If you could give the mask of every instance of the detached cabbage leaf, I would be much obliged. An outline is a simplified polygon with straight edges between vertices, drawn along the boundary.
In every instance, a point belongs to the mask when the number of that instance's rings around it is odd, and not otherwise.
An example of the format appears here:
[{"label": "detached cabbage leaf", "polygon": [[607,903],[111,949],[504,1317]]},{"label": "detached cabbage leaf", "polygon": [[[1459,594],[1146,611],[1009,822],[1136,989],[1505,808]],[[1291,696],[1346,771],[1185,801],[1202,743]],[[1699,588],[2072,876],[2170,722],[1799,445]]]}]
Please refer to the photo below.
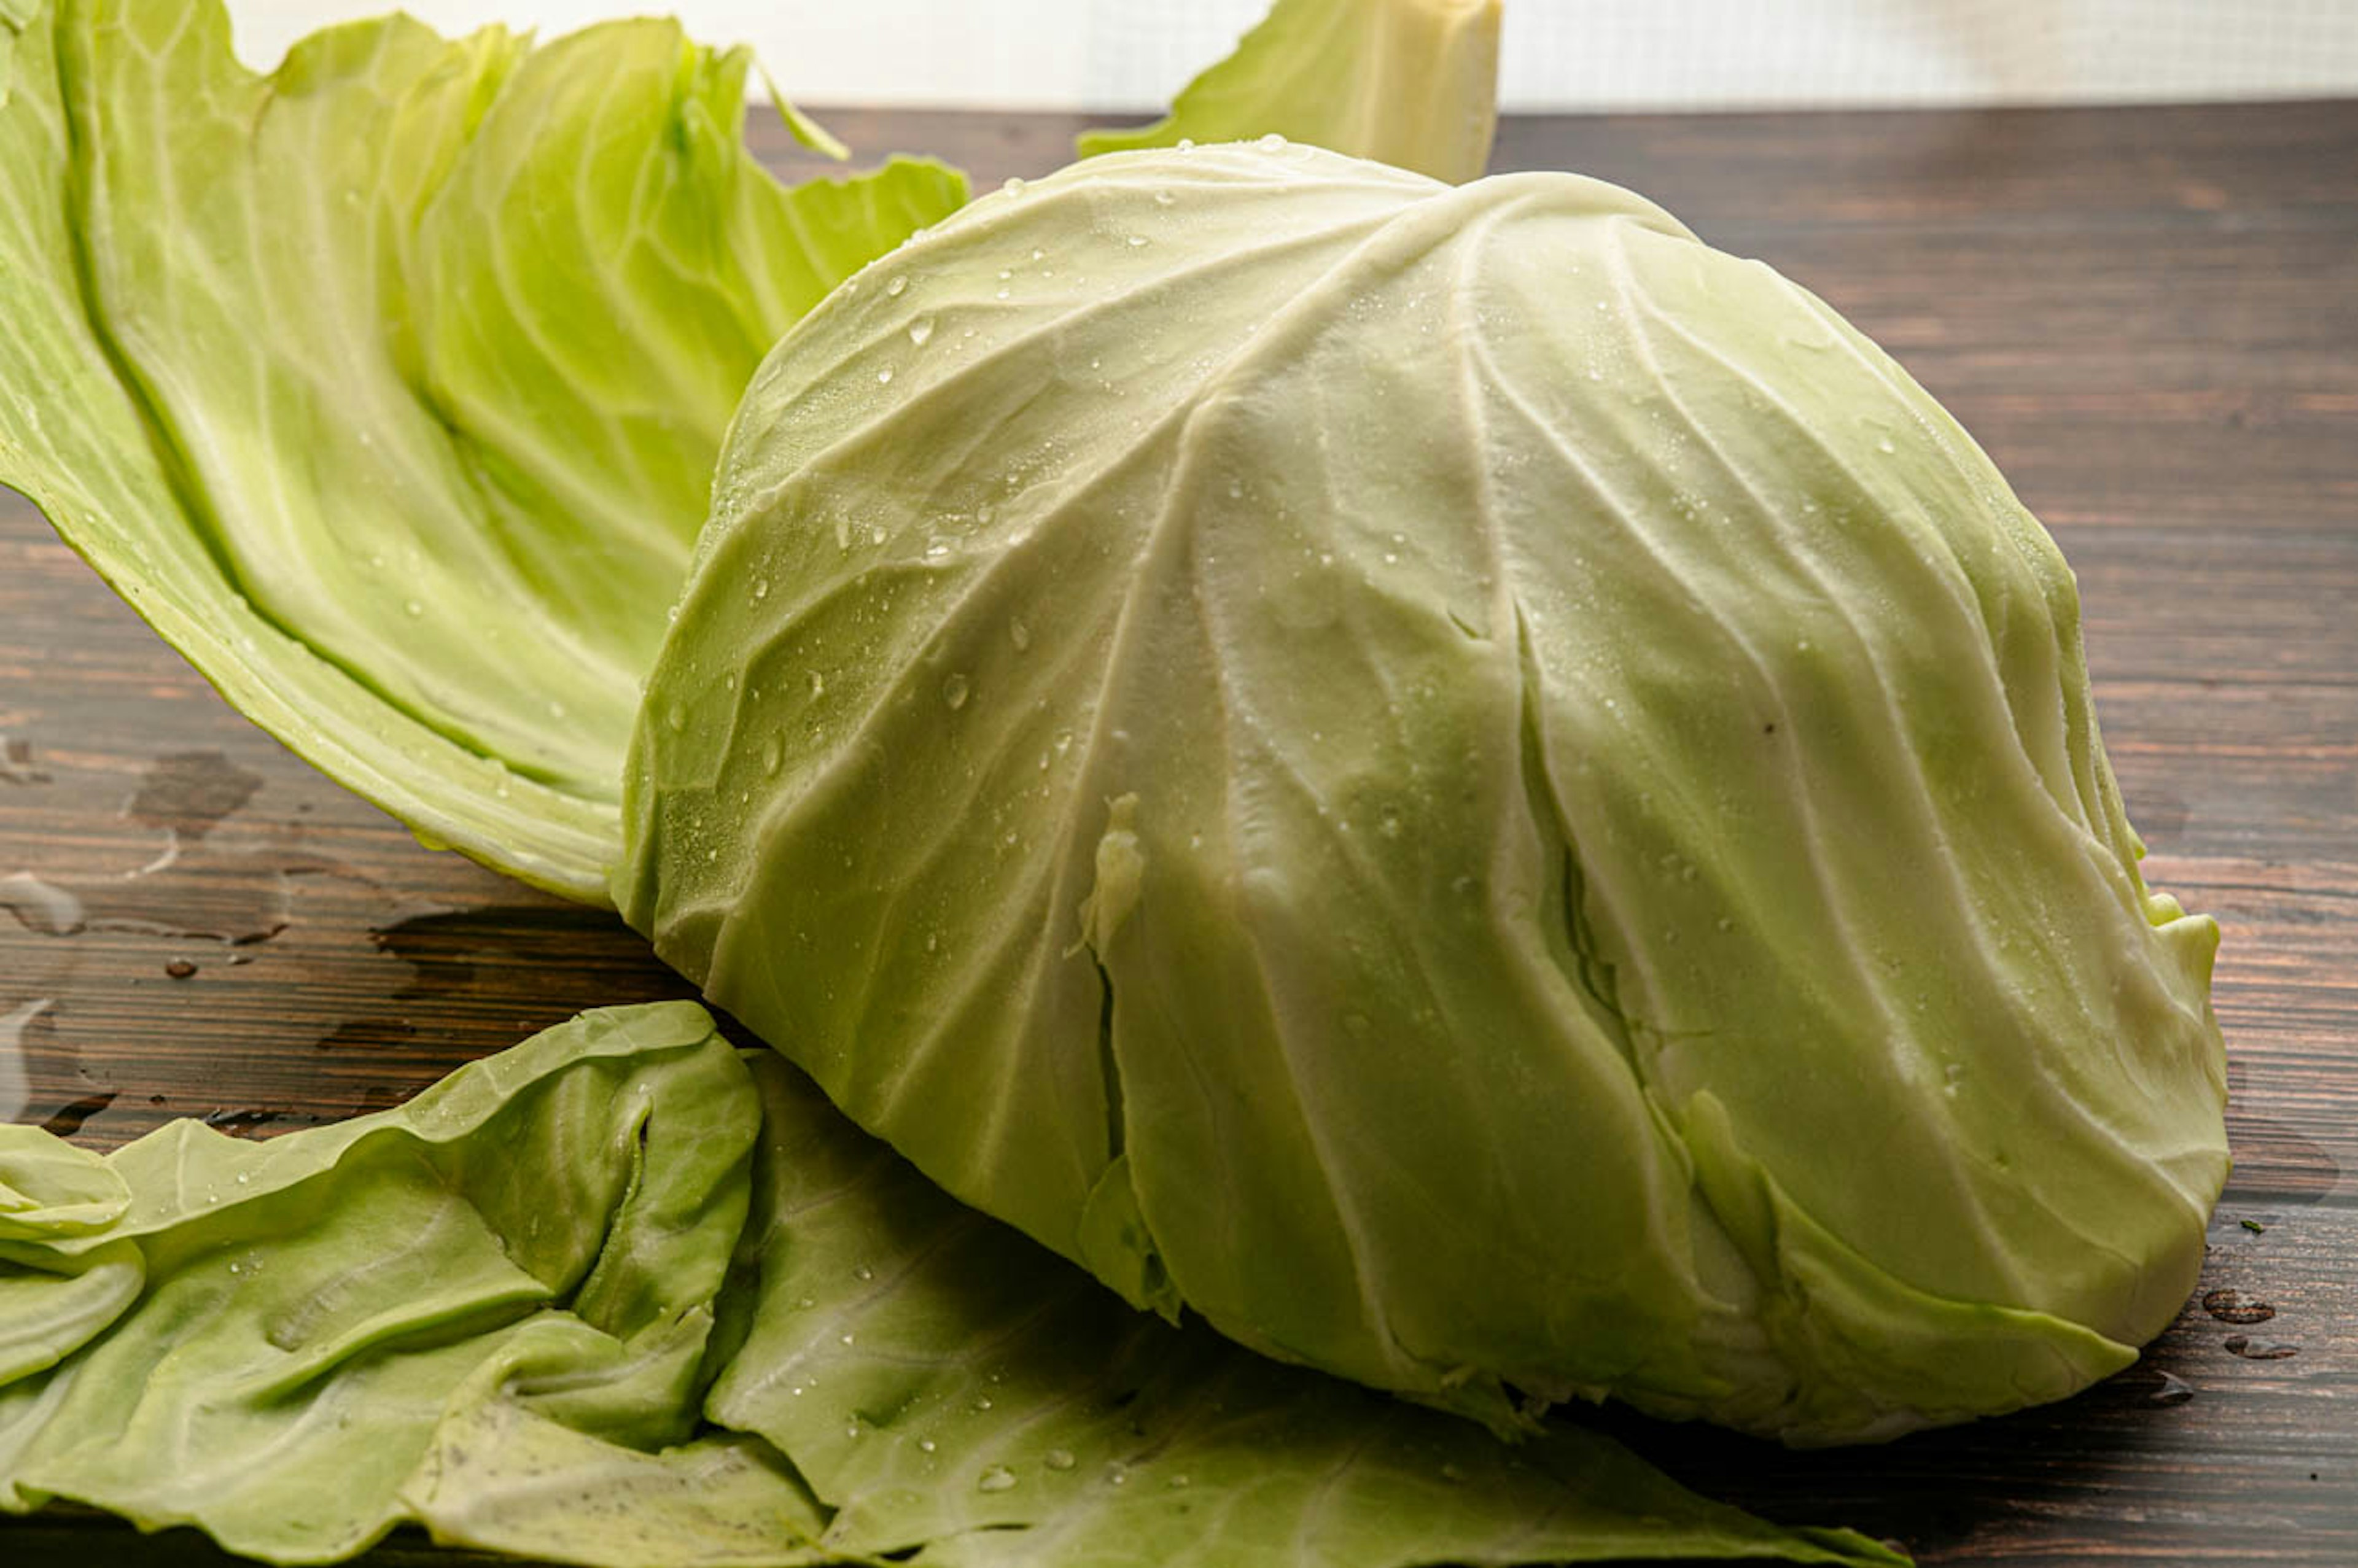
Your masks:
[{"label": "detached cabbage leaf", "polygon": [[266,78],[236,62],[217,0],[99,0],[21,13],[13,91],[0,113],[0,269],[9,317],[0,357],[0,480],[27,493],[78,550],[243,710],[301,754],[436,840],[547,888],[593,900],[614,852],[619,763],[669,597],[706,509],[714,454],[746,378],[780,332],[844,276],[963,201],[963,178],[937,164],[900,160],[856,179],[780,189],[741,145],[743,54],[698,49],[668,22],[617,22],[540,48],[495,27],[454,42],[399,16],[315,33]]},{"label": "detached cabbage leaf", "polygon": [[[398,1109],[259,1143],[178,1121],[101,1161],[29,1128],[0,1127],[0,1154],[81,1164],[82,1187],[109,1183],[128,1197],[111,1225],[56,1225],[46,1238],[0,1239],[0,1508],[17,1512],[59,1497],[108,1509],[149,1529],[194,1524],[233,1551],[276,1562],[321,1562],[356,1553],[404,1519],[431,1519],[435,1476],[481,1466],[521,1478],[553,1425],[584,1444],[656,1448],[690,1438],[718,1295],[747,1217],[759,1109],[744,1065],[693,1003],[589,1014],[454,1076]],[[715,1494],[762,1479],[736,1532],[761,1544],[816,1530],[816,1508],[781,1469],[743,1445],[703,1445],[695,1456]]]},{"label": "detached cabbage leaf", "polygon": [[1511,1425],[1514,1392],[1630,1400],[1805,1443],[1872,1438],[2061,1397],[2123,1366],[2183,1304],[2225,1168],[2223,1056],[2206,992],[2217,927],[2148,889],[2097,733],[2068,568],[1967,435],[1872,343],[1770,269],[1713,251],[1641,198],[1574,175],[1509,175],[1459,188],[1307,148],[1242,146],[1112,156],[979,202],[842,287],[779,345],[732,427],[688,593],[652,679],[634,750],[617,903],[666,957],[943,1184],[1168,1314],[1190,1307],[1243,1344]]},{"label": "detached cabbage leaf", "polygon": [[1478,178],[1487,167],[1496,126],[1496,92],[1501,8],[1499,0],[1278,0],[1266,17],[1242,38],[1235,51],[1188,82],[1163,120],[1137,129],[1087,131],[1077,140],[1080,156],[1174,146],[1183,140],[1207,143],[1275,135],[1458,182]]},{"label": "detached cabbage leaf", "polygon": [[0,1238],[0,1509],[70,1497],[156,1527],[192,1523],[236,1552],[280,1563],[335,1561],[412,1519],[445,1541],[618,1568],[877,1562],[1083,1568],[1121,1560],[1284,1568],[1537,1563],[1664,1555],[1887,1565],[1893,1555],[1844,1531],[1788,1531],[1693,1498],[1603,1437],[1569,1431],[1510,1450],[1467,1423],[1263,1360],[1199,1328],[1182,1333],[1130,1310],[1080,1272],[954,1202],[848,1122],[777,1056],[740,1057],[694,1004],[665,1003],[590,1014],[461,1071],[400,1108],[256,1144],[180,1121],[102,1160],[33,1129],[0,1127],[10,1227]]}]

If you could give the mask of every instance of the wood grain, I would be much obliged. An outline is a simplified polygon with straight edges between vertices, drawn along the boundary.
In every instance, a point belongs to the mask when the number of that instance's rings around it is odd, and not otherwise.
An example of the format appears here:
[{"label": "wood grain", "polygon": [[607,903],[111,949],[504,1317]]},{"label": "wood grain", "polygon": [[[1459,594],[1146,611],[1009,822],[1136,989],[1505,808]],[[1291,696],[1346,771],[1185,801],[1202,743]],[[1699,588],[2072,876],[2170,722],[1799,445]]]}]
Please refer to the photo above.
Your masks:
[{"label": "wood grain", "polygon": [[[1763,257],[1820,293],[1888,347],[1981,438],[2076,564],[2110,752],[2161,884],[2223,923],[2215,1000],[2231,1046],[2236,1168],[2196,1299],[2137,1368],[2063,1405],[1866,1452],[1801,1454],[1611,1414],[1606,1422],[1702,1489],[1788,1520],[1848,1523],[1906,1543],[1928,1563],[2350,1566],[2358,1554],[2358,103],[2176,109],[1519,119],[1503,127],[1500,168],[1574,168],[1646,190],[1723,248]],[[257,1136],[398,1101],[452,1066],[590,1005],[684,991],[613,920],[558,903],[420,846],[229,713],[21,504],[0,494],[0,878],[20,871],[75,890],[102,918],[70,936],[0,913],[0,1017],[14,1018],[31,1077],[27,1116],[110,1147],[177,1115],[200,1115]],[[862,150],[932,149],[994,181],[1059,164],[1078,122],[1057,117],[844,113],[829,120]],[[0,1525],[8,1562],[83,1556],[143,1564],[217,1561],[202,1544],[68,1516]],[[377,1554],[387,1564],[456,1560],[404,1541]],[[758,131],[764,154],[793,163],[782,135]],[[139,875],[176,841],[176,865]]]}]

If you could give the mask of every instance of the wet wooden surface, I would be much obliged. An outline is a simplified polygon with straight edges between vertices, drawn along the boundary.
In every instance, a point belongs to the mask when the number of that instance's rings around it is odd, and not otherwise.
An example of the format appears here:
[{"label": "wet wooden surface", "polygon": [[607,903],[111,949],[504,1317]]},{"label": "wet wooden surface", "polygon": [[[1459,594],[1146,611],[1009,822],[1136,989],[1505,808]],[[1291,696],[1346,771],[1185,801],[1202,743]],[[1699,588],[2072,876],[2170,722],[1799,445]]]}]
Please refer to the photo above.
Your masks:
[{"label": "wet wooden surface", "polygon": [[[1722,247],[1763,257],[1816,290],[1893,351],[1986,445],[2078,568],[2105,735],[2156,881],[2225,926],[2215,994],[2231,1050],[2236,1169],[2197,1298],[2139,1366],[2065,1405],[1867,1452],[1791,1455],[1734,1439],[1619,1419],[1612,1424],[1693,1486],[1787,1520],[1846,1523],[1907,1544],[1928,1564],[2358,1564],[2358,103],[2188,109],[1527,119],[1505,126],[1499,168],[1574,168],[1648,191]],[[417,843],[246,726],[54,539],[32,510],[0,491],[0,1037],[25,1069],[23,1117],[108,1147],[183,1115],[263,1135],[397,1102],[449,1068],[588,1006],[684,992],[611,918],[556,903]],[[1048,116],[835,115],[855,145],[940,151],[990,181],[1055,167],[1076,123]],[[200,1543],[54,1518],[0,1525],[0,1559],[212,1562]],[[402,1544],[385,1561],[446,1560]]]}]

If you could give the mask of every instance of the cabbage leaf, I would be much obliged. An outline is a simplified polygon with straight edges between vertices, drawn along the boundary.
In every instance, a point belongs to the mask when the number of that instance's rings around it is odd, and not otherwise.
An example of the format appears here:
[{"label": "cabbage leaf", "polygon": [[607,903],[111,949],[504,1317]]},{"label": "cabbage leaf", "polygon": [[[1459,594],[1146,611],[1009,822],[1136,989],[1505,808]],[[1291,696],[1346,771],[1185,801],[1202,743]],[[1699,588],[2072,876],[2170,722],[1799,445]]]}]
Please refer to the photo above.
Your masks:
[{"label": "cabbage leaf", "polygon": [[1185,85],[1166,118],[1139,129],[1087,131],[1076,144],[1083,157],[1109,152],[1276,135],[1401,167],[1455,183],[1483,174],[1495,134],[1500,0],[1277,0],[1269,14],[1225,57]]},{"label": "cabbage leaf", "polygon": [[[194,1524],[235,1552],[280,1563],[350,1556],[418,1511],[406,1494],[472,1462],[499,1471],[542,1422],[600,1442],[656,1448],[689,1438],[718,1296],[747,1214],[759,1110],[744,1065],[694,1004],[672,1003],[588,1015],[454,1075],[400,1108],[258,1143],[178,1120],[102,1160],[27,1127],[0,1128],[0,1163],[41,1161],[62,1195],[109,1184],[124,1195],[116,1218],[96,1228],[56,1201],[22,1217],[0,1249],[0,1506],[17,1512],[56,1497],[108,1509],[149,1529]],[[741,1530],[814,1518],[791,1479],[738,1446],[698,1454],[725,1479],[767,1477]]]},{"label": "cabbage leaf", "polygon": [[1467,1423],[1260,1358],[1210,1334],[1137,1314],[1072,1267],[945,1196],[770,1052],[741,1058],[691,1002],[592,1012],[455,1074],[400,1108],[255,1143],[181,1120],[103,1159],[28,1127],[0,1132],[0,1510],[71,1498],[154,1527],[193,1524],[235,1552],[277,1563],[336,1561],[411,1520],[448,1541],[618,1568],[872,1562],[888,1553],[935,1565],[1219,1562],[1234,1568],[1551,1563],[1668,1554],[1866,1564],[1898,1560],[1847,1532],[1782,1530],[1688,1494],[1606,1438],[1567,1428],[1511,1450]]},{"label": "cabbage leaf", "polygon": [[237,63],[217,0],[93,0],[23,13],[13,92],[0,113],[0,268],[10,328],[0,339],[0,481],[27,493],[71,544],[241,709],[307,758],[419,831],[535,884],[594,902],[614,849],[619,762],[670,595],[705,513],[714,454],[742,385],[774,339],[840,278],[964,200],[964,178],[933,161],[900,159],[856,178],[780,189],[741,145],[745,54],[699,49],[669,22],[610,23],[538,48],[495,27],[453,42],[400,16],[309,36],[266,78]]}]

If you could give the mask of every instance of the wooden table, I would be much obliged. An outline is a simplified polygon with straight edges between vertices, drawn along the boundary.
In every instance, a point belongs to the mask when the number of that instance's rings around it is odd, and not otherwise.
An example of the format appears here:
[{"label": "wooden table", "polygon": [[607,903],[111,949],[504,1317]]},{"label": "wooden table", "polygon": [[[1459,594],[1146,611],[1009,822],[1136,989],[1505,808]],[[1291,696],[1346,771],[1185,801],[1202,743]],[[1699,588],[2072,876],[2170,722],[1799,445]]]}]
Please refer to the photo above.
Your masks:
[{"label": "wooden table", "polygon": [[[1783,1519],[1848,1523],[1906,1543],[1927,1563],[2358,1564],[2358,103],[2180,109],[1520,119],[1503,128],[1498,166],[1579,168],[1647,191],[1722,247],[1763,257],[1820,293],[1892,351],[1982,439],[2078,567],[2101,712],[2131,816],[2152,845],[2151,878],[2224,925],[2215,994],[2230,1052],[2236,1160],[2198,1296],[2139,1366],[2065,1405],[1866,1452],[1792,1455],[1732,1438],[1617,1418],[1612,1424],[1692,1485]],[[448,1069],[590,1005],[684,993],[613,918],[557,903],[419,845],[232,714],[12,496],[0,504],[0,877],[23,871],[79,894],[88,928],[57,935],[23,882],[0,883],[0,1011],[27,1060],[30,1119],[106,1147],[186,1115],[261,1136],[397,1102]],[[989,181],[1055,168],[1076,123],[1051,117],[844,114],[832,121],[860,147],[939,150]],[[203,1546],[72,1518],[0,1525],[0,1554],[12,1563],[74,1554],[110,1562],[215,1561]],[[397,1543],[381,1560],[449,1559]]]}]

